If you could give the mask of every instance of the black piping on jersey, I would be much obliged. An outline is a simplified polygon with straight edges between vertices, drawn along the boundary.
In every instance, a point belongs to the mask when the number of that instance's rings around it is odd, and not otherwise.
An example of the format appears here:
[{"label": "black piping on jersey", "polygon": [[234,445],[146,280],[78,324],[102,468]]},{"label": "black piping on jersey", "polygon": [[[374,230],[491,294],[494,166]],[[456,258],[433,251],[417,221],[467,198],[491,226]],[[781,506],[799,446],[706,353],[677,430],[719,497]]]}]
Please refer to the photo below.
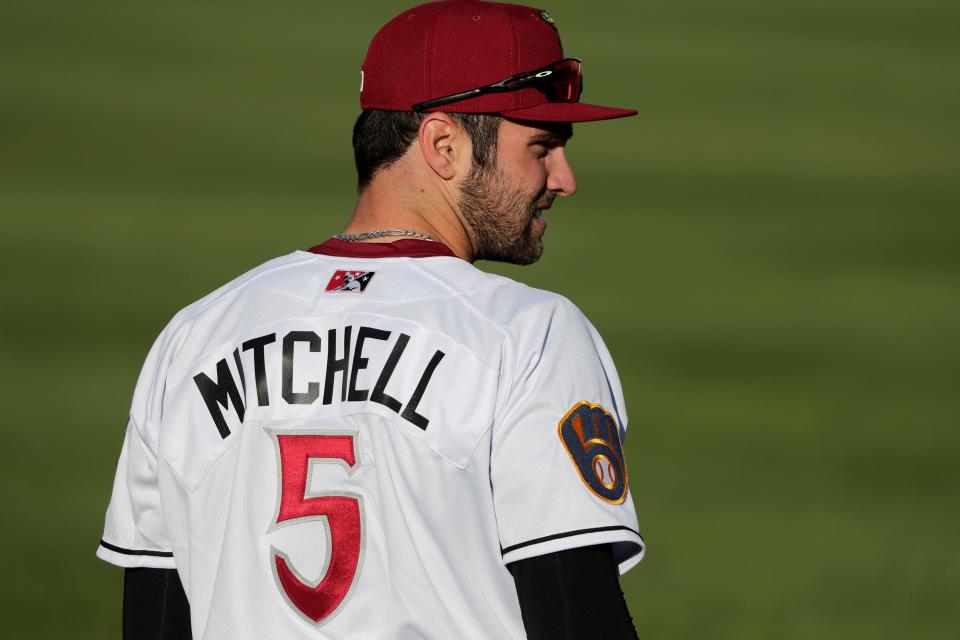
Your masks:
[{"label": "black piping on jersey", "polygon": [[622,525],[609,526],[583,529],[569,532],[554,534],[516,544],[506,548],[501,548],[501,555],[505,555],[515,550],[540,543],[563,538],[592,533],[620,530],[624,530],[629,531],[637,535],[643,541],[642,535],[637,531]]},{"label": "black piping on jersey", "polygon": [[120,547],[111,544],[101,539],[100,542],[100,546],[112,551],[126,555],[154,556],[155,557],[173,557],[173,552],[169,552],[148,550],[133,550]]}]

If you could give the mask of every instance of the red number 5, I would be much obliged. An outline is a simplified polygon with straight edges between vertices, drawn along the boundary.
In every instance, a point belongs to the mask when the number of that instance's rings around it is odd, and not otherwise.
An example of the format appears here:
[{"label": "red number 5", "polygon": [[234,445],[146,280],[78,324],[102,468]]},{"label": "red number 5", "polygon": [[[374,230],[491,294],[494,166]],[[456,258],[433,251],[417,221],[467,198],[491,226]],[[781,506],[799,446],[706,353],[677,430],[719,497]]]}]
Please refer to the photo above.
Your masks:
[{"label": "red number 5", "polygon": [[310,620],[320,623],[337,611],[352,588],[358,572],[363,543],[361,532],[361,500],[360,496],[320,494],[308,496],[311,460],[321,460],[331,463],[345,464],[348,475],[355,466],[355,436],[350,434],[309,435],[297,434],[274,434],[278,445],[281,476],[281,496],[276,521],[277,525],[295,520],[314,519],[326,519],[328,531],[328,540],[326,561],[327,569],[317,584],[312,585],[304,582],[291,568],[287,556],[272,547],[272,560],[277,581],[290,604]]}]

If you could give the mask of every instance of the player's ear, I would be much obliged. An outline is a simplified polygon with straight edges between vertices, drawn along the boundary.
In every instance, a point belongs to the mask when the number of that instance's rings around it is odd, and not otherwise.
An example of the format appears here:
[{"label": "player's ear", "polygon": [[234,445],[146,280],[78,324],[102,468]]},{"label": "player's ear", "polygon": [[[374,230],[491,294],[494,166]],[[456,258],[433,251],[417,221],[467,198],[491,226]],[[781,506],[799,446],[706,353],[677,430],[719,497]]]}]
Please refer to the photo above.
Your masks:
[{"label": "player's ear", "polygon": [[461,174],[466,175],[470,169],[472,148],[470,139],[466,132],[451,116],[442,112],[430,112],[421,122],[418,134],[419,147],[424,160],[437,176],[445,180],[452,180]]}]

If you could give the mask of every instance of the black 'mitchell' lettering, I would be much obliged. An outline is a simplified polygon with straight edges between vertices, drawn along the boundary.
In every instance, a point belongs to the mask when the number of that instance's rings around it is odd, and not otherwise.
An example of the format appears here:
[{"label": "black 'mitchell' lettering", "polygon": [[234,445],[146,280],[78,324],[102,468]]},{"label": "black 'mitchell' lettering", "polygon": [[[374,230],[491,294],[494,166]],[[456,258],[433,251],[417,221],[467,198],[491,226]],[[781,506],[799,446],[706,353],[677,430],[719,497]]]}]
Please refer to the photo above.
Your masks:
[{"label": "black 'mitchell' lettering", "polygon": [[264,350],[265,346],[276,341],[276,334],[274,333],[249,340],[241,344],[244,351],[253,350],[254,354],[254,368],[258,402],[258,406],[269,406],[269,400],[268,384],[266,379]]},{"label": "black 'mitchell' lettering", "polygon": [[238,371],[240,380],[243,390],[243,395],[246,399],[246,388],[245,375],[242,363],[240,356],[239,349],[235,349],[233,353],[234,360]]},{"label": "black 'mitchell' lettering", "polygon": [[389,408],[395,412],[399,413],[402,406],[401,402],[385,393],[385,389],[394,371],[399,360],[403,353],[410,338],[409,335],[401,333],[391,353],[390,354],[370,396],[370,400],[381,404]]},{"label": "black 'mitchell' lettering", "polygon": [[351,343],[352,326],[344,326],[343,349],[343,358],[336,359],[336,329],[328,329],[328,339],[327,364],[325,378],[323,399],[322,404],[327,405],[332,403],[334,376],[338,371],[341,375],[341,402],[345,401],[347,396],[349,355]]},{"label": "black 'mitchell' lettering", "polygon": [[401,414],[402,417],[423,430],[427,428],[429,420],[420,414],[416,413],[416,409],[437,366],[445,355],[442,351],[437,350],[427,365],[413,394]]},{"label": "black 'mitchell' lettering", "polygon": [[196,374],[193,378],[211,416],[222,438],[229,436],[231,432],[226,423],[222,410],[229,409],[229,404],[232,403],[241,423],[244,418],[245,409],[240,392],[230,370],[226,359],[221,359],[217,364],[217,378],[216,383],[203,372]]},{"label": "black 'mitchell' lettering", "polygon": [[362,326],[358,330],[357,340],[353,358],[353,363],[348,393],[348,401],[366,401],[368,396],[368,390],[360,390],[356,389],[357,377],[359,371],[366,368],[368,362],[367,358],[362,357],[362,350],[364,341],[368,338],[386,341],[391,336],[389,331]]},{"label": "black 'mitchell' lettering", "polygon": [[291,331],[282,340],[282,395],[287,404],[312,404],[319,396],[319,382],[308,382],[307,392],[293,392],[294,347],[297,342],[308,342],[310,352],[319,352],[321,348],[321,339],[314,331]]}]

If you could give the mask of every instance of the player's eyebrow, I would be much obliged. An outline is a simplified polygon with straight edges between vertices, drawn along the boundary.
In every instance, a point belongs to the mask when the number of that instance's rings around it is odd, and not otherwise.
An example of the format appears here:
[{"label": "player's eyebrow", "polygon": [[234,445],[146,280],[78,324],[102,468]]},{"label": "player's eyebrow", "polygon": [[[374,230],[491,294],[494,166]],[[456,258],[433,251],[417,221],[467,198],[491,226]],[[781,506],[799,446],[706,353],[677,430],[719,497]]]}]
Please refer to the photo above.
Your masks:
[{"label": "player's eyebrow", "polygon": [[536,134],[529,140],[528,145],[531,146],[535,145],[556,146],[564,144],[574,136],[571,130],[565,132],[545,131]]}]

